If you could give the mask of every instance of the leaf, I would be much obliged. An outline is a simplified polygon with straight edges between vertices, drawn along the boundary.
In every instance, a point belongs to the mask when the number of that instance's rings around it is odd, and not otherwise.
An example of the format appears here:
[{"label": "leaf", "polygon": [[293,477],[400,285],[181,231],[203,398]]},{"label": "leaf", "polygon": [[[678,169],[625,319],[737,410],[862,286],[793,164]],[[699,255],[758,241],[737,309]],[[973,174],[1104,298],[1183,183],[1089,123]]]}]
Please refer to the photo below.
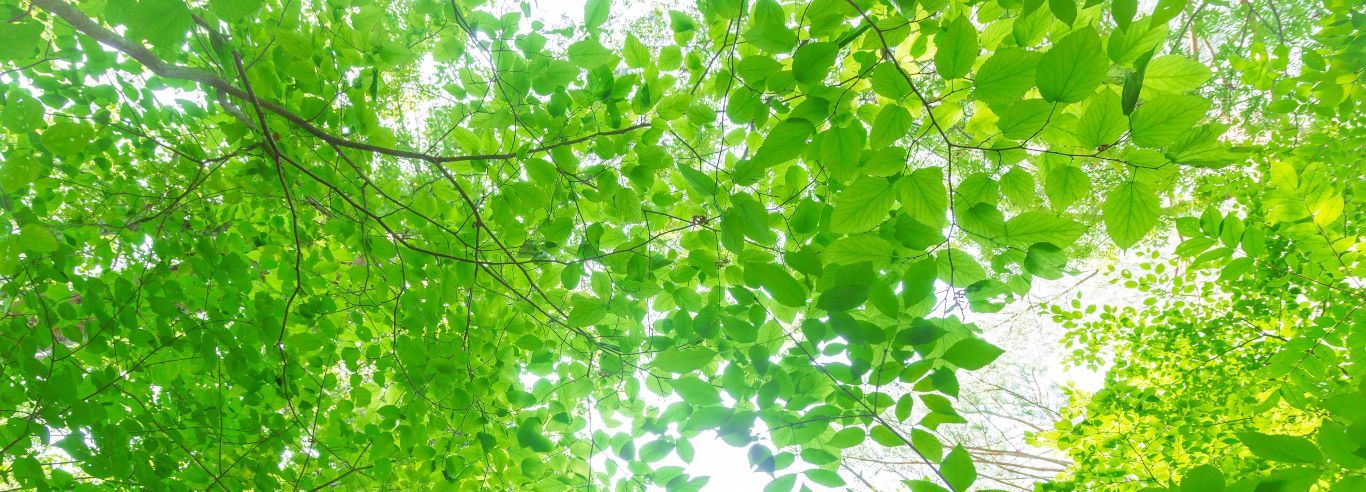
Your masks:
[{"label": "leaf", "polygon": [[1031,138],[1038,134],[1048,123],[1053,114],[1054,104],[1038,99],[1026,99],[1010,106],[998,114],[999,118],[998,126],[1005,137],[1016,140],[1022,140]]},{"label": "leaf", "polygon": [[934,57],[934,62],[936,69],[940,76],[946,79],[960,78],[966,75],[971,69],[980,50],[980,46],[977,38],[977,30],[966,16],[959,15],[952,20],[935,36],[936,51]]},{"label": "leaf", "polygon": [[807,304],[807,292],[805,287],[791,276],[787,271],[773,264],[760,263],[746,265],[745,270],[746,281],[752,280],[771,295],[774,300],[784,305],[795,307],[801,307]]},{"label": "leaf", "polygon": [[889,428],[880,424],[873,427],[869,433],[871,438],[880,445],[888,447],[897,447],[906,444],[900,437]]},{"label": "leaf", "polygon": [[1144,77],[1144,88],[1162,92],[1177,93],[1184,93],[1197,89],[1209,79],[1212,73],[1205,65],[1180,55],[1172,55],[1158,56],[1149,62]]},{"label": "leaf", "polygon": [[1077,6],[1075,0],[1049,0],[1049,7],[1051,12],[1061,21],[1070,27],[1074,24],[1077,16]]},{"label": "leaf", "polygon": [[566,51],[569,60],[580,67],[590,70],[609,65],[614,65],[617,58],[615,54],[601,44],[596,39],[588,38],[571,44]]},{"label": "leaf", "polygon": [[670,383],[674,390],[687,402],[691,405],[700,406],[719,404],[722,401],[718,390],[712,384],[691,376],[685,376],[671,381]]},{"label": "leaf", "polygon": [[970,456],[962,446],[958,445],[945,456],[940,468],[940,472],[953,490],[958,491],[967,491],[977,479],[977,472]]},{"label": "leaf", "polygon": [[521,422],[517,427],[516,434],[518,445],[536,452],[550,452],[554,447],[553,443],[543,435],[542,424],[540,420],[536,418],[532,418]]},{"label": "leaf", "polygon": [[702,347],[670,350],[659,353],[651,362],[652,366],[660,370],[675,373],[688,373],[696,371],[708,365],[716,357],[716,352],[710,348]]},{"label": "leaf", "polygon": [[1137,12],[1138,0],[1114,0],[1111,4],[1111,10],[1112,16],[1120,30],[1127,30],[1131,24]]},{"label": "leaf", "polygon": [[597,299],[587,299],[576,303],[567,318],[566,323],[574,327],[585,327],[593,325],[603,320],[607,313],[607,309],[603,302]]},{"label": "leaf", "polygon": [[943,446],[939,439],[933,434],[923,429],[917,428],[911,429],[911,440],[914,447],[929,460],[935,463],[939,463],[943,457]]},{"label": "leaf", "polygon": [[882,107],[873,123],[869,137],[869,146],[874,149],[885,147],[906,136],[914,121],[908,110],[898,105],[890,104]]},{"label": "leaf", "polygon": [[1040,59],[1036,74],[1036,82],[1044,100],[1052,102],[1078,102],[1088,97],[1106,76],[1109,64],[1103,52],[1099,37],[1094,29],[1087,27],[1073,32],[1055,43]]},{"label": "leaf", "polygon": [[912,89],[900,71],[891,63],[881,63],[875,67],[871,76],[871,85],[874,92],[879,95],[897,101],[901,100],[912,93]]},{"label": "leaf", "polygon": [[1182,95],[1162,95],[1143,104],[1134,111],[1130,118],[1131,138],[1134,143],[1143,147],[1156,148],[1163,147],[1173,142],[1203,118],[1209,107],[1209,101],[1196,96]]},{"label": "leaf", "polygon": [[947,223],[948,196],[944,184],[942,169],[938,167],[924,167],[897,181],[896,189],[902,212],[911,218],[926,225],[939,226]]},{"label": "leaf", "polygon": [[776,478],[764,487],[763,492],[788,492],[792,490],[796,483],[798,475],[794,474],[787,474]]},{"label": "leaf", "polygon": [[1085,172],[1074,166],[1069,165],[1056,168],[1050,172],[1045,182],[1045,193],[1054,207],[1058,209],[1065,209],[1082,198],[1088,196],[1090,192],[1090,178]]},{"label": "leaf", "polygon": [[1001,191],[1014,205],[1023,207],[1034,204],[1037,200],[1036,184],[1032,174],[1020,167],[1015,167],[1001,177],[1000,184]]},{"label": "leaf", "polygon": [[716,184],[713,178],[698,170],[691,167],[681,161],[677,163],[677,168],[687,185],[699,193],[705,196],[712,196],[716,194]]},{"label": "leaf", "polygon": [[1036,71],[1040,58],[1040,54],[1015,48],[1001,48],[984,62],[974,78],[975,88],[973,95],[977,100],[990,104],[1012,103],[1022,98],[1027,91],[1035,85]]},{"label": "leaf", "polygon": [[1122,98],[1121,102],[1123,111],[1125,115],[1131,115],[1136,107],[1142,88],[1148,62],[1154,52],[1150,51],[1135,63],[1135,69],[1125,76],[1124,83],[1122,90]]},{"label": "leaf", "polygon": [[861,428],[855,427],[847,427],[835,433],[827,442],[831,446],[842,449],[845,449],[856,446],[864,442],[866,435],[865,431]]},{"label": "leaf", "polygon": [[586,0],[584,7],[585,10],[584,17],[585,28],[590,31],[599,29],[601,25],[608,20],[610,14],[611,4],[611,0]]},{"label": "leaf", "polygon": [[1224,479],[1222,474],[1217,467],[1209,465],[1202,465],[1188,471],[1182,479],[1180,483],[1182,492],[1222,492],[1224,489]]},{"label": "leaf", "polygon": [[826,248],[823,255],[828,263],[840,265],[848,265],[866,262],[886,261],[893,256],[891,243],[879,237],[867,234],[853,236],[847,236],[839,239]]},{"label": "leaf", "polygon": [[28,224],[20,227],[19,241],[20,245],[31,252],[43,254],[55,252],[58,249],[59,243],[56,237],[44,226],[37,224]]},{"label": "leaf", "polygon": [[1102,207],[1103,217],[1107,230],[1115,244],[1121,248],[1127,248],[1138,242],[1157,224],[1161,211],[1159,199],[1146,185],[1135,181],[1122,184],[1110,193]]},{"label": "leaf", "polygon": [[[650,48],[645,45],[632,33],[628,33],[623,48],[623,56],[627,65],[632,68],[643,68],[650,62],[651,58]],[[603,3],[609,2],[611,0],[597,0]]]},{"label": "leaf", "polygon": [[823,292],[817,301],[816,307],[828,311],[847,311],[862,305],[868,298],[869,289],[867,285],[837,285]]},{"label": "leaf", "polygon": [[1086,232],[1086,227],[1072,220],[1049,213],[1033,211],[1020,214],[1006,222],[1006,239],[1013,242],[1024,245],[1042,242],[1051,243],[1057,245],[1070,245]]},{"label": "leaf", "polygon": [[808,479],[817,484],[828,487],[843,487],[846,483],[843,478],[833,471],[821,469],[810,469],[805,472]]},{"label": "leaf", "polygon": [[1063,269],[1066,265],[1067,257],[1061,249],[1051,243],[1041,242],[1032,245],[1028,248],[1023,264],[1024,269],[1031,274],[1045,279],[1054,280],[1061,278]]},{"label": "leaf", "polygon": [[765,245],[773,245],[776,240],[776,235],[768,225],[768,212],[764,206],[747,193],[739,193],[731,197],[733,206],[736,213],[735,217],[738,221],[743,234],[758,243]]},{"label": "leaf", "polygon": [[[126,13],[130,18],[128,25],[130,34],[151,43],[158,51],[167,52],[179,49],[186,38],[187,31],[194,27],[190,11],[184,3],[176,0],[140,0]],[[250,5],[240,7],[246,10]]]},{"label": "leaf", "polygon": [[[807,140],[814,131],[814,126],[805,119],[797,118],[789,118],[775,126],[769,133],[751,160],[754,166],[761,171],[769,167],[789,161],[798,157],[805,149]],[[755,175],[754,180],[759,179]]]},{"label": "leaf", "polygon": [[1301,437],[1285,435],[1273,435],[1254,432],[1239,432],[1236,437],[1255,455],[1265,460],[1289,463],[1316,464],[1323,462],[1323,457],[1317,446],[1307,439]]},{"label": "leaf", "polygon": [[825,77],[834,63],[839,50],[838,46],[833,43],[825,42],[817,42],[804,45],[797,50],[793,57],[792,68],[795,80],[803,84],[813,84],[821,82]]},{"label": "leaf", "polygon": [[979,338],[971,337],[959,341],[949,348],[941,357],[945,361],[967,370],[978,370],[988,365],[1002,354],[1003,350]]},{"label": "leaf", "polygon": [[831,129],[823,134],[820,147],[820,154],[821,162],[831,170],[831,174],[840,179],[851,175],[858,166],[867,137],[863,126],[857,123],[853,123],[848,125]]},{"label": "leaf", "polygon": [[1187,0],[1158,0],[1157,4],[1152,15],[1152,21],[1155,23],[1165,23],[1174,18],[1183,11],[1187,3]]},{"label": "leaf", "polygon": [[1122,108],[1120,97],[1110,90],[1103,90],[1087,103],[1086,109],[1078,123],[1076,135],[1080,144],[1084,147],[1090,149],[1098,149],[1103,146],[1114,145],[1129,127],[1129,122]]},{"label": "leaf", "polygon": [[210,0],[209,4],[212,11],[225,21],[234,22],[242,20],[259,10],[263,4],[263,0]]},{"label": "leaf", "polygon": [[895,201],[895,196],[889,183],[885,179],[868,176],[861,176],[835,197],[833,214],[831,218],[830,231],[841,233],[854,233],[867,231],[883,222]]}]

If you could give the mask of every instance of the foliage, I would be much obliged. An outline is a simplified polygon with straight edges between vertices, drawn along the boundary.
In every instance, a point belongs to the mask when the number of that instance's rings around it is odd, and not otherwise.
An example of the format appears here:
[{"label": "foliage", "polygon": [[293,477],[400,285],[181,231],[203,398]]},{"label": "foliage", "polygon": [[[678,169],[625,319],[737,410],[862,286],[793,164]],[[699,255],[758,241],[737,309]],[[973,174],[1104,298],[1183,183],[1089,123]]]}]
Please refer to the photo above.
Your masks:
[{"label": "foliage", "polygon": [[[841,451],[865,441],[911,449],[923,462],[912,490],[967,490],[982,485],[968,448],[940,440],[938,428],[956,422],[957,372],[984,368],[1001,354],[964,315],[998,310],[1042,279],[1060,278],[1072,259],[1139,245],[1183,209],[1187,186],[1211,187],[1229,164],[1249,162],[1270,178],[1232,188],[1245,215],[1210,212],[1212,228],[1174,221],[1183,235],[1226,244],[1223,252],[1186,251],[1223,268],[1227,290],[1247,288],[1250,316],[1313,319],[1318,332],[1276,322],[1293,355],[1346,347],[1355,310],[1326,294],[1355,287],[1356,178],[1323,165],[1339,157],[1359,165],[1360,15],[1338,5],[1300,79],[1282,84],[1256,55],[1241,60],[1250,86],[1274,85],[1274,107],[1317,120],[1305,147],[1230,147],[1198,59],[1164,46],[1182,39],[1193,5],[1167,0],[1142,13],[1132,2],[900,0],[703,0],[623,27],[618,2],[589,0],[579,23],[559,28],[532,19],[528,2],[509,10],[471,0],[378,3],[137,0],[3,0],[2,202],[7,230],[0,247],[7,348],[0,357],[0,477],[22,487],[65,489],[111,485],[199,490],[352,487],[550,489],[585,487],[697,489],[708,483],[661,459],[693,460],[691,438],[712,431],[774,476],[770,490],[842,485]],[[1257,453],[1294,437],[1351,381],[1350,373],[1316,384],[1297,371],[1338,368],[1335,361],[1287,367],[1261,433],[1237,435],[1262,459],[1305,462],[1328,478],[1347,475],[1322,460]],[[1162,456],[1174,466],[1215,461],[1211,453]],[[1303,276],[1246,273],[1266,264]],[[1251,231],[1261,231],[1266,243],[1247,250]],[[1233,386],[1250,375],[1223,367]],[[914,387],[897,400],[890,385]],[[1295,304],[1298,291],[1320,303]],[[1258,469],[1228,465],[1229,475]]]},{"label": "foliage", "polygon": [[1077,395],[1057,429],[1040,436],[1067,452],[1076,462],[1070,478],[1049,488],[1148,488],[1158,490],[1358,490],[1366,485],[1361,474],[1366,463],[1366,391],[1360,362],[1366,342],[1365,298],[1357,232],[1363,214],[1354,201],[1363,192],[1362,117],[1351,95],[1362,88],[1355,80],[1344,87],[1329,82],[1362,74],[1360,15],[1340,7],[1330,12],[1300,58],[1305,61],[1299,76],[1261,82],[1263,68],[1244,60],[1232,74],[1251,84],[1249,99],[1280,107],[1299,106],[1304,113],[1279,116],[1287,111],[1268,108],[1263,121],[1244,120],[1249,148],[1256,149],[1244,172],[1197,183],[1197,191],[1213,194],[1203,212],[1174,221],[1181,238],[1172,252],[1154,253],[1137,272],[1121,271],[1124,285],[1141,292],[1144,307],[1119,309],[1109,306],[1054,308],[1056,318],[1067,326],[1079,360],[1091,364],[1112,363],[1105,389],[1093,395]]}]

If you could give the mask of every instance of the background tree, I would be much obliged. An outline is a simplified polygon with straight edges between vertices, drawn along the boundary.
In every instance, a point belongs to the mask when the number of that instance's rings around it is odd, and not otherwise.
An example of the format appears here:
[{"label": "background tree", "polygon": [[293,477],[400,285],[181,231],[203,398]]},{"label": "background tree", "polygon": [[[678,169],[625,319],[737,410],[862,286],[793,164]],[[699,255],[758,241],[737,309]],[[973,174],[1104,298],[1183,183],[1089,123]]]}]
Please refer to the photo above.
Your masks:
[{"label": "background tree", "polygon": [[[1353,222],[1314,222],[1323,204],[1286,205],[1306,185],[1350,203],[1314,154],[1288,165],[1226,145],[1227,123],[1206,119],[1212,100],[1196,94],[1211,73],[1167,45],[1182,37],[1185,2],[1166,0],[1141,13],[1134,2],[1019,1],[717,0],[660,10],[631,30],[611,22],[621,6],[604,0],[587,1],[580,24],[556,29],[531,18],[531,5],[491,6],[475,1],[348,2],[121,0],[4,0],[4,6],[3,207],[7,233],[0,246],[8,348],[0,352],[0,471],[17,486],[62,489],[115,485],[177,489],[316,489],[330,487],[561,489],[575,487],[698,489],[708,480],[658,462],[668,454],[690,462],[693,436],[712,431],[774,476],[771,491],[809,484],[840,486],[842,450],[866,441],[908,449],[924,462],[905,483],[914,490],[968,490],[979,475],[967,450],[942,430],[964,420],[954,404],[959,373],[984,368],[1001,354],[965,316],[1000,310],[1038,278],[1059,278],[1071,258],[1140,243],[1187,192],[1184,183],[1250,155],[1275,171],[1257,212],[1290,241],[1269,262],[1325,257],[1304,223],[1329,227],[1318,237],[1337,251]],[[1360,63],[1355,13],[1339,5],[1323,42],[1333,51],[1301,86],[1280,88],[1341,131],[1323,133],[1326,144],[1352,150]],[[1348,275],[1314,272],[1307,276],[1342,289]]]}]

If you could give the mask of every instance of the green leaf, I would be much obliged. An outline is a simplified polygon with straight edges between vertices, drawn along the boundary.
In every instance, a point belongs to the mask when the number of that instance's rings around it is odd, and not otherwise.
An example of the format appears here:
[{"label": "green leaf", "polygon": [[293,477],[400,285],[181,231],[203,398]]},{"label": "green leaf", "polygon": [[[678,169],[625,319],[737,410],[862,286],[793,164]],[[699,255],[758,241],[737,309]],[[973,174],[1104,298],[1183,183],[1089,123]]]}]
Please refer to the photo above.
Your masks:
[{"label": "green leaf", "polygon": [[246,18],[260,9],[263,4],[263,0],[210,0],[209,4],[211,10],[224,20],[231,22],[239,21]]},{"label": "green leaf", "polygon": [[611,4],[611,0],[586,0],[584,8],[584,21],[586,30],[596,30],[609,19]]},{"label": "green leaf", "polygon": [[935,463],[941,462],[943,455],[943,446],[939,439],[933,434],[923,429],[917,428],[911,429],[911,440],[914,447],[929,460]]},{"label": "green leaf", "polygon": [[1122,184],[1110,193],[1102,207],[1103,217],[1107,230],[1115,244],[1121,248],[1127,248],[1138,242],[1157,224],[1161,211],[1160,202],[1156,194],[1144,184],[1135,181]]},{"label": "green leaf", "polygon": [[854,427],[847,427],[837,432],[826,442],[831,446],[842,449],[850,448],[861,444],[866,438],[866,433],[862,428]]},{"label": "green leaf", "polygon": [[74,157],[85,151],[89,146],[94,136],[88,126],[68,121],[61,121],[50,126],[40,135],[39,140],[48,150],[61,157]]},{"label": "green leaf", "polygon": [[890,447],[897,447],[906,444],[899,436],[886,426],[880,424],[873,427],[869,434],[874,441],[883,446]]},{"label": "green leaf", "polygon": [[1052,170],[1045,181],[1045,193],[1054,207],[1060,210],[1065,209],[1082,198],[1090,195],[1090,178],[1085,172],[1075,166],[1068,165],[1059,167]]},{"label": "green leaf", "polygon": [[[649,47],[645,45],[632,33],[628,33],[624,43],[623,54],[624,59],[627,65],[632,68],[642,68],[649,64],[652,57]],[[598,0],[603,3],[607,3],[611,0]]]},{"label": "green leaf", "polygon": [[615,64],[617,57],[612,51],[600,44],[597,39],[589,38],[571,44],[567,50],[568,59],[577,66],[590,70]]},{"label": "green leaf", "polygon": [[1265,460],[1289,463],[1314,464],[1323,462],[1323,457],[1317,446],[1307,439],[1301,437],[1286,435],[1273,435],[1254,432],[1239,432],[1236,437],[1255,455]]},{"label": "green leaf", "polygon": [[[751,160],[753,166],[760,171],[796,158],[805,150],[807,140],[814,131],[814,126],[805,119],[797,118],[789,118],[775,126],[756,152]],[[753,180],[736,178],[743,182],[754,182],[759,176],[752,176]]]},{"label": "green leaf", "polygon": [[1209,465],[1202,465],[1188,471],[1182,479],[1180,483],[1182,492],[1222,492],[1224,489],[1224,481],[1223,474],[1216,467]]},{"label": "green leaf", "polygon": [[879,149],[885,147],[906,136],[914,121],[908,110],[898,105],[890,104],[882,107],[873,123],[869,137],[869,144],[872,149]]},{"label": "green leaf", "polygon": [[680,161],[677,165],[677,168],[687,185],[699,193],[705,196],[712,196],[716,194],[717,189],[716,184],[712,177],[707,175],[701,171],[695,169]]},{"label": "green leaf", "polygon": [[946,455],[940,467],[940,472],[953,490],[958,491],[967,491],[977,479],[977,472],[970,456],[962,446],[958,445]]},{"label": "green leaf", "polygon": [[1111,4],[1111,11],[1113,19],[1120,30],[1127,30],[1131,24],[1137,12],[1138,0],[1114,0]]},{"label": "green leaf", "polygon": [[825,249],[824,256],[828,263],[840,265],[848,265],[866,262],[872,262],[889,260],[894,255],[891,243],[879,237],[868,234],[849,236],[838,239]]},{"label": "green leaf", "polygon": [[1155,23],[1165,23],[1174,18],[1182,12],[1187,4],[1187,0],[1158,0],[1157,4],[1152,15],[1152,21]]},{"label": "green leaf", "polygon": [[948,196],[944,183],[944,176],[940,167],[926,167],[917,170],[897,181],[896,188],[898,198],[901,203],[901,211],[911,218],[921,223],[932,226],[939,226],[947,223]]},{"label": "green leaf", "polygon": [[1053,114],[1054,104],[1038,99],[1026,99],[1010,106],[998,114],[999,118],[998,126],[1005,137],[1016,140],[1024,140],[1036,136],[1048,123]]},{"label": "green leaf", "polygon": [[1040,58],[1040,54],[1015,48],[1003,48],[997,51],[984,62],[974,78],[976,90],[972,94],[977,100],[990,104],[1012,103],[1022,98],[1027,91],[1035,85],[1036,71]]},{"label": "green leaf", "polygon": [[692,405],[701,406],[712,405],[721,403],[721,399],[719,391],[710,383],[702,381],[695,377],[687,376],[673,380],[670,383],[676,392],[687,402]]},{"label": "green leaf", "polygon": [[702,347],[670,350],[659,353],[651,362],[652,366],[660,370],[675,373],[690,373],[707,366],[716,356],[716,352],[710,348]]},{"label": "green leaf", "polygon": [[837,473],[833,471],[821,469],[810,469],[805,472],[807,479],[817,484],[829,487],[843,487],[846,483],[843,478]]},{"label": "green leaf", "polygon": [[516,434],[518,445],[536,452],[550,452],[554,447],[553,443],[543,435],[542,424],[540,419],[532,418],[522,422],[517,427]]},{"label": "green leaf", "polygon": [[763,492],[790,492],[793,488],[795,486],[798,475],[794,474],[789,474],[777,477],[764,487]]},{"label": "green leaf", "polygon": [[1031,274],[1045,279],[1054,280],[1061,278],[1063,269],[1067,262],[1067,257],[1061,249],[1051,243],[1041,242],[1032,245],[1028,248],[1023,264],[1024,269]]},{"label": "green leaf", "polygon": [[1051,12],[1061,21],[1069,26],[1074,25],[1077,15],[1077,6],[1075,0],[1049,0],[1049,7]]},{"label": "green leaf", "polygon": [[776,235],[768,225],[768,212],[764,206],[747,193],[732,195],[732,203],[736,212],[736,217],[745,236],[763,245],[772,245],[776,240]]},{"label": "green leaf", "polygon": [[895,101],[899,101],[912,93],[912,89],[900,71],[891,63],[882,63],[875,67],[871,76],[871,83],[873,91],[877,94]]},{"label": "green leaf", "polygon": [[825,42],[817,42],[804,45],[797,50],[793,57],[792,68],[795,80],[803,84],[815,84],[821,82],[826,76],[833,65],[839,50],[838,46],[833,43]]},{"label": "green leaf", "polygon": [[1000,178],[1000,190],[1012,204],[1019,206],[1028,206],[1034,204],[1037,200],[1036,183],[1031,173],[1020,167],[1015,167]]},{"label": "green leaf", "polygon": [[805,287],[795,279],[784,269],[772,264],[762,263],[754,263],[746,266],[745,273],[747,281],[751,279],[771,295],[774,300],[784,305],[795,307],[801,307],[807,304],[807,292]]},{"label": "green leaf", "polygon": [[1025,245],[1042,242],[1052,243],[1056,245],[1070,245],[1086,232],[1086,227],[1072,220],[1045,212],[1032,211],[1023,213],[1012,218],[1006,223],[1006,239],[1017,244]]},{"label": "green leaf", "polygon": [[1084,147],[1090,149],[1098,149],[1104,146],[1114,145],[1129,127],[1129,122],[1123,110],[1120,97],[1111,90],[1104,90],[1090,99],[1083,114],[1078,123],[1076,135],[1080,144]]},{"label": "green leaf", "polygon": [[1144,103],[1135,110],[1130,118],[1131,140],[1138,145],[1151,148],[1160,148],[1172,143],[1202,119],[1209,107],[1209,101],[1196,96],[1182,95],[1162,95]]},{"label": "green leaf", "polygon": [[935,36],[936,51],[934,57],[935,67],[940,76],[946,79],[962,78],[971,70],[980,49],[980,45],[977,38],[977,30],[966,16],[959,15],[952,20]]},{"label": "green leaf", "polygon": [[640,461],[648,463],[653,463],[661,460],[668,456],[676,447],[674,443],[663,439],[658,439],[645,444],[641,447],[638,454]]},{"label": "green leaf", "polygon": [[44,226],[37,224],[28,224],[20,227],[19,243],[26,249],[32,252],[43,254],[55,252],[58,249],[59,243],[56,237]]},{"label": "green leaf", "polygon": [[978,370],[989,364],[1002,354],[1003,350],[979,338],[971,337],[959,341],[949,348],[941,357],[945,361],[967,370]]},{"label": "green leaf", "polygon": [[607,308],[599,299],[585,299],[575,304],[573,308],[570,312],[566,321],[570,326],[577,327],[585,327],[593,325],[604,319],[607,313]]},{"label": "green leaf", "polygon": [[[186,34],[194,26],[190,11],[184,3],[177,0],[139,0],[127,14],[130,18],[129,33],[151,43],[158,51],[167,52],[179,49],[186,40]],[[250,5],[240,7],[246,9]]]},{"label": "green leaf", "polygon": [[1090,95],[1105,77],[1109,66],[1100,42],[1099,36],[1094,29],[1087,27],[1073,32],[1055,43],[1040,59],[1036,73],[1036,80],[1041,96],[1047,101],[1068,103],[1081,101]]},{"label": "green leaf", "polygon": [[868,176],[862,176],[849,185],[846,189],[837,194],[834,201],[834,210],[831,218],[830,231],[840,233],[856,233],[866,231],[880,224],[885,220],[895,201],[895,195],[886,179]]},{"label": "green leaf", "polygon": [[817,301],[816,307],[828,311],[847,311],[862,305],[868,298],[869,289],[867,285],[837,285],[824,291]]},{"label": "green leaf", "polygon": [[1213,73],[1203,64],[1180,55],[1165,55],[1152,59],[1148,64],[1144,77],[1144,88],[1162,92],[1177,93],[1184,93],[1200,88],[1210,77]]},{"label": "green leaf", "polygon": [[856,122],[848,125],[831,129],[822,135],[820,149],[820,160],[830,170],[832,175],[838,179],[842,179],[852,174],[858,166],[867,137],[864,127]]}]

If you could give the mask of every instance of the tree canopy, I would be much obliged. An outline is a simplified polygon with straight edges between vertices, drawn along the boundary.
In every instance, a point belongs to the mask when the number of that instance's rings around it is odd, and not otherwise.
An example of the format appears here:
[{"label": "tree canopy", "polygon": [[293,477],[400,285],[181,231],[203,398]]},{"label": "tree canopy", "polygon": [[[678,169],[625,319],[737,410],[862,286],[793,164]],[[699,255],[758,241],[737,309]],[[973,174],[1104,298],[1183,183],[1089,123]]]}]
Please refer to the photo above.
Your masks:
[{"label": "tree canopy", "polygon": [[589,0],[568,24],[538,17],[534,1],[0,0],[0,219],[0,307],[0,486],[37,489],[274,490],[326,489],[701,490],[709,479],[664,459],[694,460],[693,437],[712,432],[773,478],[767,491],[870,485],[842,465],[846,449],[869,444],[910,451],[903,486],[916,491],[969,491],[1010,486],[978,474],[990,460],[942,431],[966,421],[958,408],[960,374],[985,368],[1003,353],[972,317],[1002,310],[1037,287],[1121,255],[1143,259],[1113,273],[1139,307],[1090,304],[1084,296],[1046,309],[1066,331],[1072,362],[1106,369],[1104,390],[1073,393],[1056,424],[1031,438],[1067,458],[1065,471],[1037,479],[1037,490],[1366,490],[1366,295],[1358,230],[1366,151],[1361,101],[1366,100],[1366,15],[1357,1],[707,0],[661,6],[635,0]]}]

